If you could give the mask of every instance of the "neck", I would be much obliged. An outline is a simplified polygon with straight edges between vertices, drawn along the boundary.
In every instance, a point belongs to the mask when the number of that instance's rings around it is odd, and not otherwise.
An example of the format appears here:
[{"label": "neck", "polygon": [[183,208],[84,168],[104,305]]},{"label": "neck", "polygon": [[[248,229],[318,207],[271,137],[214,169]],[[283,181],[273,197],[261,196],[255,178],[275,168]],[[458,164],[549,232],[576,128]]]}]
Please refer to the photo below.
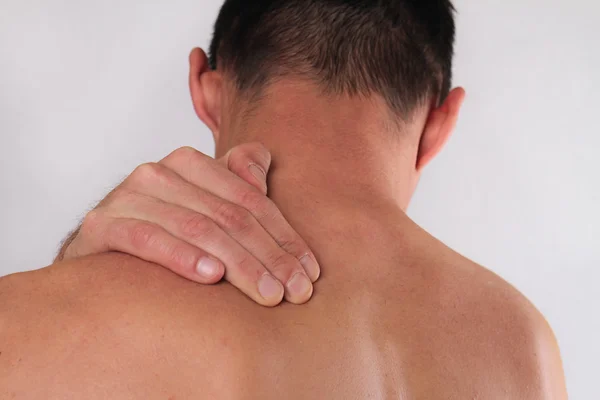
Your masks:
[{"label": "neck", "polygon": [[295,229],[304,237],[316,253],[320,244],[328,242],[325,238],[334,236],[338,240],[366,228],[389,224],[391,217],[395,220],[407,219],[404,213],[415,185],[415,179],[409,167],[415,164],[398,132],[393,132],[388,115],[381,111],[386,108],[372,101],[336,98],[335,102],[323,96],[315,96],[309,89],[288,91],[294,95],[278,96],[279,92],[269,94],[267,100],[271,106],[260,105],[260,118],[248,118],[243,126],[232,127],[235,134],[228,137],[227,144],[220,142],[217,153],[221,154],[237,144],[256,141],[263,143],[271,152],[272,164],[269,174],[269,195]]}]

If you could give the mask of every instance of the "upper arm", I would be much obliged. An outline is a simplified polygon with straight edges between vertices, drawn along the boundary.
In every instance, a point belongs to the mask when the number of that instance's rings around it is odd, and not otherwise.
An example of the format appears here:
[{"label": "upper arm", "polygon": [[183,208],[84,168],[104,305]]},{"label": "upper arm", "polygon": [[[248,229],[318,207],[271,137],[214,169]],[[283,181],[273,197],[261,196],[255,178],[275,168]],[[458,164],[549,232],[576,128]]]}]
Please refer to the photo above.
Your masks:
[{"label": "upper arm", "polygon": [[544,400],[564,400],[568,398],[559,347],[553,331],[541,313],[530,304],[521,310],[516,329],[516,335],[512,337],[512,345],[514,357],[512,363],[514,377],[518,383],[515,389],[519,392],[514,395],[521,399]]},{"label": "upper arm", "polygon": [[545,319],[540,315],[537,324],[536,333],[537,353],[538,357],[537,364],[538,377],[540,384],[540,395],[539,399],[558,400],[563,400],[568,398],[564,372],[558,344],[554,334],[551,328]]},{"label": "upper arm", "polygon": [[511,379],[515,384],[511,398],[538,400],[564,400],[568,399],[562,362],[559,347],[553,331],[547,321],[541,313],[524,295],[508,284],[498,285],[491,293],[491,308],[494,321],[493,326],[495,332],[500,332],[503,337],[501,346],[508,362],[506,369],[510,371]]},{"label": "upper arm", "polygon": [[0,278],[0,398],[10,398],[15,393],[19,393],[30,385],[31,374],[28,369],[32,364],[32,359],[40,354],[42,348],[31,346],[44,337],[49,337],[43,329],[52,326],[57,320],[48,310],[53,303],[48,291],[44,290],[48,276],[47,269],[15,274]]},{"label": "upper arm", "polygon": [[487,311],[490,330],[484,332],[485,338],[496,338],[498,360],[487,360],[489,367],[498,366],[502,370],[506,379],[505,383],[500,386],[507,390],[508,398],[514,398],[532,400],[566,400],[567,396],[565,380],[558,343],[552,330],[545,318],[540,312],[525,296],[509,285],[498,285],[492,291],[486,292],[488,304]]}]

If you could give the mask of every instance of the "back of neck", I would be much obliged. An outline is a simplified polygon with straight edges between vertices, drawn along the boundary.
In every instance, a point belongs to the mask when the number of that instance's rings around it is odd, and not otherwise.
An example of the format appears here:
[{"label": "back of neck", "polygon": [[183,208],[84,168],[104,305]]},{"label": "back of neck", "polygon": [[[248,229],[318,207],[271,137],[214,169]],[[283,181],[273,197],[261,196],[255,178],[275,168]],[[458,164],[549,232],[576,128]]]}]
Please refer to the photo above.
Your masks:
[{"label": "back of neck", "polygon": [[[270,104],[261,106],[260,115],[246,120],[244,126],[235,127],[235,132],[227,139],[227,148],[244,142],[261,142],[271,151],[272,160],[268,184],[270,197],[278,206],[287,219],[320,258],[327,258],[325,253],[339,253],[349,246],[365,248],[376,237],[380,240],[386,240],[391,220],[397,229],[401,223],[411,223],[404,213],[414,186],[409,165],[414,164],[409,155],[413,153],[405,148],[406,144],[390,128],[384,106],[365,99],[335,99],[335,107],[326,96],[316,96],[307,89],[293,91],[294,95],[278,95],[291,92],[284,90],[270,94],[266,101]],[[225,152],[226,148],[222,147],[217,153]]]}]

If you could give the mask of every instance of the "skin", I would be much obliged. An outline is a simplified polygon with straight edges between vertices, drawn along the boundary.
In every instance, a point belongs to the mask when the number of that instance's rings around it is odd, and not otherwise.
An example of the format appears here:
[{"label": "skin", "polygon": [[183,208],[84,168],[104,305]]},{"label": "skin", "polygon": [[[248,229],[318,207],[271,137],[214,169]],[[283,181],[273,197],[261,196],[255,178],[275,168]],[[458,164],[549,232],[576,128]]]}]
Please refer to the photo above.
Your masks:
[{"label": "skin", "polygon": [[270,168],[271,156],[267,149],[259,143],[247,143],[234,147],[217,161],[189,147],[178,149],[159,162],[140,165],[92,211],[87,214],[81,226],[66,239],[55,261],[69,260],[88,255],[114,251],[124,252],[164,266],[183,277],[204,284],[214,284],[223,278],[261,305],[274,307],[284,299],[295,304],[301,304],[309,300],[313,290],[312,283],[319,278],[320,268],[314,256],[304,241],[292,228],[272,201],[267,196],[266,175]]},{"label": "skin", "polygon": [[259,140],[270,150],[273,160],[269,176],[269,196],[313,252],[321,268],[321,277],[310,302],[301,306],[285,303],[273,309],[263,308],[229,284],[200,287],[160,266],[120,253],[108,253],[69,260],[39,271],[11,276],[0,280],[0,398],[122,399],[135,398],[154,399],[215,398],[226,399],[385,398],[418,399],[563,399],[567,398],[559,352],[551,330],[539,312],[516,290],[493,273],[452,251],[413,223],[404,213],[424,166],[438,153],[454,128],[465,92],[456,88],[440,107],[426,106],[416,110],[412,122],[397,129],[381,99],[322,95],[320,89],[292,77],[273,84],[250,114],[243,112],[251,106],[233,89],[227,73],[209,70],[205,54],[197,49],[191,55],[190,87],[196,112],[214,133],[219,157],[238,144]]}]

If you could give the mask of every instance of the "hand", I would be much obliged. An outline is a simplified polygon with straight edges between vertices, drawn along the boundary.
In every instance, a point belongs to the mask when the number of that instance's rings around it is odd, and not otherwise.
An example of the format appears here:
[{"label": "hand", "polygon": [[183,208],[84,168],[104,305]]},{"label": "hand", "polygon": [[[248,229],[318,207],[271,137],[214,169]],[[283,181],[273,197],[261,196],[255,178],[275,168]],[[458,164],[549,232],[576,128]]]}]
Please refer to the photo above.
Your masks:
[{"label": "hand", "polygon": [[215,160],[191,148],[178,149],[160,162],[141,165],[86,216],[81,226],[64,245],[58,260],[111,251],[120,251],[159,264],[188,279],[205,284],[215,283],[224,278],[258,303],[268,307],[278,305],[284,296],[290,302],[300,304],[309,300],[312,295],[312,283],[318,279],[320,270],[315,257],[306,244],[287,222],[273,202],[267,197],[266,175],[270,166],[270,154],[261,144],[246,144],[234,148],[220,160]]}]

